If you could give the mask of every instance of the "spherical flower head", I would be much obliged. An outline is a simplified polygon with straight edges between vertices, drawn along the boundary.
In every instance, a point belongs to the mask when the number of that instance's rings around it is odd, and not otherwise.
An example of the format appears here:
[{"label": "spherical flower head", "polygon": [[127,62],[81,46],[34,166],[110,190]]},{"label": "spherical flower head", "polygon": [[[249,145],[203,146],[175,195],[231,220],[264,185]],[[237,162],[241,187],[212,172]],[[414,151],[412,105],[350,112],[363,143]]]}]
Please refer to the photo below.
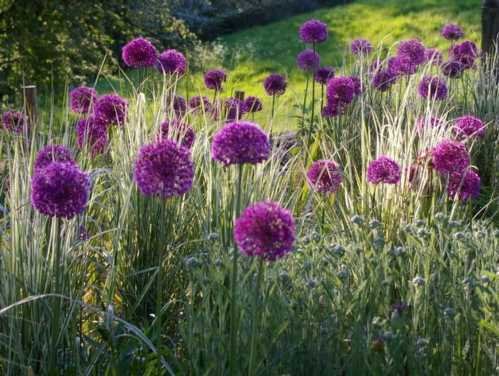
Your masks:
[{"label": "spherical flower head", "polygon": [[61,162],[72,163],[76,165],[76,163],[70,150],[66,146],[62,145],[54,144],[50,144],[40,149],[35,160],[34,164],[34,168],[35,172],[42,169],[46,167],[50,164],[54,162]]},{"label": "spherical flower head", "polygon": [[429,62],[433,65],[437,65],[438,66],[442,64],[443,60],[443,56],[441,52],[438,49],[434,48],[427,48],[425,51],[425,60]]},{"label": "spherical flower head", "polygon": [[286,90],[287,86],[287,82],[284,76],[275,73],[271,73],[264,81],[264,86],[266,93],[270,96],[279,96],[283,94]]},{"label": "spherical flower head", "polygon": [[299,68],[305,71],[310,71],[315,72],[319,68],[320,64],[320,58],[319,54],[312,49],[305,49],[298,54],[297,59],[297,63]]},{"label": "spherical flower head", "polygon": [[221,163],[225,166],[236,164],[255,164],[260,163],[268,159],[270,154],[270,145],[268,137],[256,124],[244,121],[234,122],[228,124],[217,132],[214,136],[211,147],[212,159]]},{"label": "spherical flower head", "polygon": [[459,61],[463,65],[464,69],[468,69],[473,67],[476,59],[479,55],[479,51],[475,43],[469,40],[463,42],[460,44],[456,44],[452,46],[449,50],[449,59],[452,60]]},{"label": "spherical flower head", "polygon": [[88,175],[80,170],[75,163],[61,162],[55,162],[48,164],[44,169],[36,170],[32,177],[31,188],[31,198],[32,204],[38,211],[47,216],[63,218],[69,219],[81,213],[85,210],[89,196],[90,190],[90,179]]},{"label": "spherical flower head", "polygon": [[163,122],[160,126],[160,139],[168,139],[180,142],[180,145],[188,149],[190,149],[194,143],[195,139],[195,133],[192,127],[189,125],[176,119],[170,120],[172,121],[167,120]]},{"label": "spherical flower head", "polygon": [[326,41],[328,37],[328,28],[326,24],[320,21],[315,19],[311,19],[302,24],[299,29],[299,35],[301,40],[305,43],[321,43]]},{"label": "spherical flower head", "polygon": [[485,126],[482,120],[476,117],[470,115],[466,115],[456,119],[455,125],[453,129],[454,132],[458,137],[463,138],[475,137],[482,138],[485,136]]},{"label": "spherical flower head", "polygon": [[328,80],[334,77],[335,73],[335,72],[334,68],[325,66],[327,67],[321,67],[315,72],[314,76],[314,80],[319,83],[323,85],[327,84]]},{"label": "spherical flower head", "polygon": [[447,187],[447,192],[449,197],[454,198],[457,196],[461,201],[467,201],[478,197],[480,193],[480,177],[474,170],[468,169],[463,172],[455,172],[450,175]]},{"label": "spherical flower head", "polygon": [[122,49],[122,58],[126,65],[133,68],[143,68],[150,67],[154,66],[157,61],[157,51],[153,44],[146,39],[142,38],[136,38],[126,44]]},{"label": "spherical flower head", "polygon": [[389,69],[379,69],[374,75],[371,83],[374,88],[382,92],[388,91],[397,80],[397,75]]},{"label": "spherical flower head", "polygon": [[338,102],[344,104],[348,104],[352,102],[354,98],[356,89],[353,81],[351,77],[338,76],[329,80],[327,86],[327,98],[329,102]]},{"label": "spherical flower head", "polygon": [[174,49],[169,49],[162,52],[159,56],[157,61],[155,65],[157,70],[161,73],[164,73],[170,75],[176,75],[181,76],[185,74],[187,69],[187,62],[185,56],[180,52]]},{"label": "spherical flower head", "polygon": [[441,68],[442,72],[442,74],[450,78],[457,78],[461,77],[464,71],[464,65],[460,62],[456,60],[450,60],[442,64]]},{"label": "spherical flower head", "polygon": [[330,160],[319,160],[313,162],[307,173],[307,179],[314,191],[322,193],[336,193],[343,179],[343,173],[335,162]]},{"label": "spherical flower head", "polygon": [[354,95],[357,96],[363,93],[362,83],[359,77],[355,76],[350,76],[350,78],[352,81],[354,85]]},{"label": "spherical flower head", "polygon": [[339,116],[343,114],[345,109],[345,106],[339,102],[335,101],[334,101],[327,103],[325,107],[322,108],[321,113],[324,118],[331,118]]},{"label": "spherical flower head", "polygon": [[424,98],[431,98],[437,100],[442,100],[446,98],[448,93],[447,85],[446,85],[445,81],[437,76],[424,76],[420,82],[418,87],[418,91],[420,95]]},{"label": "spherical flower head", "polygon": [[226,82],[227,77],[226,73],[222,70],[217,69],[215,70],[211,70],[206,73],[204,77],[204,82],[206,87],[209,89],[217,91],[221,91],[222,89],[223,83]]},{"label": "spherical flower head", "polygon": [[470,156],[464,144],[456,141],[446,139],[443,140],[433,148],[431,153],[432,157],[432,165],[439,174],[446,176],[454,172],[463,172],[470,164]]},{"label": "spherical flower head", "polygon": [[351,50],[352,54],[357,55],[366,55],[370,54],[372,50],[372,46],[370,42],[365,39],[360,38],[353,40],[351,43]]},{"label": "spherical flower head", "polygon": [[426,60],[425,55],[426,48],[424,46],[419,40],[415,39],[401,41],[398,47],[397,54],[399,56],[407,56],[413,65],[419,65],[425,63]]},{"label": "spherical flower head", "polygon": [[166,109],[168,113],[172,109],[174,113],[177,117],[184,117],[187,111],[187,103],[184,97],[175,95],[172,99],[171,97],[167,97],[166,102]]},{"label": "spherical flower head", "polygon": [[262,101],[257,97],[253,96],[249,96],[245,99],[244,103],[244,107],[245,105],[246,112],[253,113],[262,111],[263,107]]},{"label": "spherical flower head", "polygon": [[190,98],[188,103],[188,107],[195,112],[202,111],[206,112],[210,112],[212,107],[211,103],[208,97],[204,96],[194,96]]},{"label": "spherical flower head", "polygon": [[86,114],[92,109],[97,97],[97,93],[95,89],[90,87],[83,86],[72,89],[69,95],[71,111],[80,114]]},{"label": "spherical flower head", "polygon": [[238,98],[231,97],[226,99],[223,103],[223,108],[225,115],[225,120],[230,122],[231,121],[237,120],[241,119],[246,112],[246,107],[244,101]]},{"label": "spherical flower head", "polygon": [[406,55],[399,55],[388,60],[388,68],[393,74],[398,75],[411,75],[417,72],[417,65],[413,63],[412,59]]},{"label": "spherical flower head", "polygon": [[418,118],[416,124],[416,128],[418,132],[419,133],[423,132],[425,128],[429,126],[433,128],[439,127],[443,125],[444,123],[442,119],[438,117],[432,116],[423,116]]},{"label": "spherical flower head", "polygon": [[76,126],[77,144],[79,149],[83,149],[86,147],[90,148],[92,156],[95,157],[96,155],[104,153],[109,143],[108,136],[108,126],[105,120],[94,116],[84,119],[79,120]]},{"label": "spherical flower head", "polygon": [[463,37],[464,33],[462,29],[459,25],[450,23],[445,25],[442,29],[441,34],[445,39],[450,40],[457,40]]},{"label": "spherical flower head", "polygon": [[2,116],[2,123],[4,128],[8,131],[13,132],[18,134],[22,132],[26,128],[27,124],[27,119],[23,112],[17,111],[5,111]]},{"label": "spherical flower head", "polygon": [[173,141],[167,139],[163,139],[154,143],[143,146],[140,150],[135,163],[134,172],[134,179],[139,189],[143,195],[148,196],[158,195],[163,198],[169,198],[175,196],[180,196],[188,192],[192,187],[194,175],[194,166],[190,156],[190,151],[186,148],[178,145]]},{"label": "spherical flower head", "polygon": [[292,251],[296,233],[295,223],[292,214],[275,202],[263,202],[257,203],[245,209],[235,223],[234,230],[234,237],[237,245],[241,252],[248,256],[256,256],[268,261],[274,261],[283,257]]},{"label": "spherical flower head", "polygon": [[370,183],[375,184],[383,183],[388,184],[398,184],[400,180],[401,174],[401,170],[399,165],[392,159],[386,156],[380,156],[379,158],[369,163],[367,173],[367,178]]},{"label": "spherical flower head", "polygon": [[118,95],[111,94],[100,97],[95,104],[94,113],[95,116],[104,120],[109,124],[117,124],[118,126],[122,126],[126,120],[128,106],[128,102],[124,99]]}]

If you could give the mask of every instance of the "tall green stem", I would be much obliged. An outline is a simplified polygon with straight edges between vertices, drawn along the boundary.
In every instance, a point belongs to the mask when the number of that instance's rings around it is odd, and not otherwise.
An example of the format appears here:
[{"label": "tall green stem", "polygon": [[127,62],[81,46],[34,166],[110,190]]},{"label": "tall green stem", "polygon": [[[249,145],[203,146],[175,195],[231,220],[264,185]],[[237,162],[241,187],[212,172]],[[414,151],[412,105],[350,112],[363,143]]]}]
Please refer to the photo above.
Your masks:
[{"label": "tall green stem", "polygon": [[272,138],[273,126],[273,122],[275,114],[275,95],[276,94],[272,95],[272,100],[271,117],[270,128],[269,137]]},{"label": "tall green stem", "polygon": [[257,329],[260,324],[261,311],[265,308],[260,306],[260,292],[263,279],[264,263],[263,258],[259,258],[258,269],[257,281],[254,298],[253,310],[252,319],[253,317],[250,349],[250,353],[249,368],[248,375],[252,376],[256,374],[255,363],[256,343]]}]

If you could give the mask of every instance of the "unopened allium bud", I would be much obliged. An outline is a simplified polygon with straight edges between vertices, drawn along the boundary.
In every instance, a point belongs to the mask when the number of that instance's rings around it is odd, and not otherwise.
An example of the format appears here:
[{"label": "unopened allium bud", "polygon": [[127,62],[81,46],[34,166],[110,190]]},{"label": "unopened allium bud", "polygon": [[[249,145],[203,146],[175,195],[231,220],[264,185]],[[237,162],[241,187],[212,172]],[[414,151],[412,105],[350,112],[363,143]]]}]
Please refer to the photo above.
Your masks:
[{"label": "unopened allium bud", "polygon": [[425,282],[424,278],[421,277],[421,276],[417,276],[413,278],[412,282],[415,286],[419,286],[419,287],[423,286]]},{"label": "unopened allium bud", "polygon": [[462,241],[466,239],[466,235],[462,232],[457,232],[454,234],[454,238],[457,240],[458,240]]},{"label": "unopened allium bud", "polygon": [[443,310],[443,314],[446,318],[450,318],[454,317],[455,313],[455,310],[453,308],[449,307],[448,307]]},{"label": "unopened allium bud", "polygon": [[381,222],[379,220],[375,219],[374,219],[369,222],[368,227],[371,229],[376,229],[380,227],[381,226]]},{"label": "unopened allium bud", "polygon": [[360,216],[359,215],[355,215],[351,217],[351,222],[355,224],[360,226],[361,225],[364,223],[364,219]]},{"label": "unopened allium bud", "polygon": [[333,244],[332,250],[333,254],[339,257],[341,257],[343,256],[345,252],[344,248],[340,245],[339,244],[335,244],[334,246]]}]

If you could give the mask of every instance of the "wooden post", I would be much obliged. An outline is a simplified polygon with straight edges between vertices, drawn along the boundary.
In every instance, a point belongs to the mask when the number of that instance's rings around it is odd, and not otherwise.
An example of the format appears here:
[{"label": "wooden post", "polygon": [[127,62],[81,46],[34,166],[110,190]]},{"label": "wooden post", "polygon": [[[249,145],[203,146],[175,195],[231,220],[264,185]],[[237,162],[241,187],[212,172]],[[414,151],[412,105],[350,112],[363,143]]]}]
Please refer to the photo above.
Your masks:
[{"label": "wooden post", "polygon": [[35,85],[30,85],[26,86],[23,86],[23,92],[25,112],[27,117],[28,123],[28,134],[34,131],[38,118],[37,95],[37,89]]},{"label": "wooden post", "polygon": [[499,41],[499,0],[483,0],[482,9],[482,50],[486,53],[490,54],[494,54],[495,47],[496,47]]}]

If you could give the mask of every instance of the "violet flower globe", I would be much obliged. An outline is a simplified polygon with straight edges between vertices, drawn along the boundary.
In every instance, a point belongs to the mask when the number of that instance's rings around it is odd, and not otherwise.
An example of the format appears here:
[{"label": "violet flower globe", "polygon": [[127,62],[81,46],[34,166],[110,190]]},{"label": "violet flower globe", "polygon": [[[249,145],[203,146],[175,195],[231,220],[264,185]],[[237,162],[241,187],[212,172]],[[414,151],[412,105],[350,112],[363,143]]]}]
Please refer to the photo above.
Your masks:
[{"label": "violet flower globe", "polygon": [[89,175],[81,171],[75,163],[59,162],[54,162],[49,164],[44,168],[36,171],[32,177],[31,188],[31,200],[33,207],[46,216],[64,218],[69,219],[83,212],[86,208],[89,197],[91,185]]},{"label": "violet flower globe", "polygon": [[180,52],[174,49],[168,49],[160,54],[157,61],[155,65],[157,70],[161,73],[164,73],[170,75],[176,75],[181,76],[185,74],[187,69],[187,62],[185,56]]},{"label": "violet flower globe", "polygon": [[328,37],[328,28],[326,24],[320,21],[315,19],[311,19],[302,24],[299,29],[299,36],[301,41],[312,44],[325,42]]},{"label": "violet flower globe", "polygon": [[458,197],[462,201],[467,201],[471,199],[477,198],[480,194],[480,177],[474,170],[468,169],[463,172],[455,172],[450,175],[447,187],[447,192],[449,197],[452,198]]},{"label": "violet flower globe", "polygon": [[325,67],[321,67],[315,72],[314,76],[314,80],[318,83],[325,85],[330,79],[334,77],[335,73],[335,72],[334,68],[326,66]]},{"label": "violet flower globe", "polygon": [[445,25],[442,29],[441,34],[445,39],[450,40],[457,40],[463,37],[464,33],[462,29],[459,25],[450,23]]},{"label": "violet flower globe", "polygon": [[413,39],[400,42],[397,50],[397,56],[406,56],[410,60],[413,65],[420,65],[426,62],[425,54],[426,50],[425,46],[417,39]]},{"label": "violet flower globe", "polygon": [[91,152],[92,157],[104,153],[109,143],[108,136],[108,126],[105,120],[93,116],[86,119],[79,120],[76,126],[77,144],[79,149],[85,149],[87,146]]},{"label": "violet flower globe", "polygon": [[164,121],[160,126],[160,139],[168,139],[179,142],[181,146],[191,150],[195,140],[195,132],[191,126],[177,119],[169,121],[169,120]]},{"label": "violet flower globe", "polygon": [[194,166],[191,160],[190,152],[187,148],[177,145],[173,140],[163,139],[154,143],[143,146],[140,150],[134,166],[134,179],[141,193],[145,196],[150,196],[157,195],[165,199],[175,196],[180,196],[191,190],[194,176]]},{"label": "violet flower globe", "polygon": [[384,92],[388,91],[397,81],[397,75],[388,69],[380,69],[375,72],[373,77],[371,83],[374,88],[379,91]]},{"label": "violet flower globe", "polygon": [[438,66],[442,64],[443,60],[443,56],[442,54],[438,49],[434,48],[427,48],[425,51],[425,59],[433,65],[437,65]]},{"label": "violet flower globe", "polygon": [[470,164],[470,156],[464,144],[456,141],[446,139],[443,140],[434,147],[431,152],[432,160],[432,165],[439,174],[446,176],[454,172],[463,172]]},{"label": "violet flower globe", "polygon": [[356,91],[356,87],[354,82],[351,77],[338,76],[329,80],[327,86],[326,94],[329,102],[337,102],[341,103],[348,104],[352,102],[355,96]]},{"label": "violet flower globe", "polygon": [[69,93],[70,105],[72,111],[79,114],[87,114],[92,110],[94,105],[97,98],[97,93],[95,89],[90,87],[82,86],[74,89]]},{"label": "violet flower globe", "polygon": [[400,180],[401,174],[401,170],[399,165],[392,159],[386,156],[380,156],[379,158],[369,163],[367,173],[367,179],[370,183],[375,184],[383,183],[388,184],[398,184]]},{"label": "violet flower globe", "polygon": [[244,104],[247,113],[254,113],[262,111],[263,107],[262,101],[257,97],[253,96],[249,96],[245,99]]},{"label": "violet flower globe", "polygon": [[97,101],[95,105],[94,111],[94,115],[99,118],[104,120],[107,124],[116,124],[122,127],[126,120],[128,107],[128,102],[124,99],[118,95],[111,94],[100,97]]},{"label": "violet flower globe", "polygon": [[287,86],[287,82],[284,76],[280,75],[281,74],[271,73],[264,81],[264,88],[266,92],[269,96],[281,96],[286,90]]},{"label": "violet flower globe", "polygon": [[255,256],[260,257],[267,261],[274,261],[283,257],[293,251],[296,229],[294,219],[290,211],[282,208],[278,203],[268,201],[257,203],[245,209],[235,223],[234,230],[234,236],[236,244],[242,253],[248,256]]},{"label": "violet flower globe", "polygon": [[2,123],[5,130],[15,133],[19,134],[26,128],[27,124],[27,119],[24,113],[17,111],[5,111],[2,116]]},{"label": "violet flower globe", "polygon": [[205,85],[208,89],[217,91],[217,92],[222,90],[223,84],[227,80],[227,76],[226,74],[223,70],[215,69],[216,70],[211,70],[207,72],[204,76],[204,81]]},{"label": "violet flower globe", "polygon": [[418,86],[418,91],[421,97],[426,98],[437,100],[442,100],[446,98],[448,94],[448,90],[445,81],[437,76],[424,76],[421,80]]},{"label": "violet flower globe", "polygon": [[240,120],[246,112],[246,106],[244,101],[238,98],[232,97],[226,99],[223,103],[223,108],[225,116],[225,120],[231,122],[231,121]]},{"label": "violet flower globe", "polygon": [[351,50],[352,54],[357,55],[366,55],[370,54],[372,50],[372,46],[370,42],[365,39],[360,38],[353,40],[351,43]]},{"label": "violet flower globe", "polygon": [[155,65],[157,61],[157,50],[151,42],[144,38],[136,38],[125,45],[122,49],[122,58],[125,64],[130,67],[135,68],[144,68],[151,67]]},{"label": "violet flower globe", "polygon": [[212,107],[211,103],[208,97],[204,96],[194,96],[190,98],[188,103],[188,107],[195,112],[203,111],[204,112],[210,112]]},{"label": "violet flower globe", "polygon": [[456,135],[461,138],[465,138],[474,137],[483,138],[485,135],[485,126],[482,120],[476,117],[470,115],[466,115],[456,119],[455,124],[453,130]]},{"label": "violet flower globe", "polygon": [[307,179],[314,191],[322,193],[334,193],[338,190],[343,179],[343,175],[338,165],[334,161],[328,160],[317,160],[312,163],[307,173]]},{"label": "violet flower globe", "polygon": [[38,151],[34,164],[34,170],[37,171],[42,169],[46,167],[50,164],[54,162],[64,162],[76,164],[72,153],[66,146],[57,144],[49,144]]},{"label": "violet flower globe", "polygon": [[218,131],[214,136],[211,147],[211,151],[212,159],[221,163],[225,166],[236,164],[258,164],[268,159],[270,154],[270,144],[268,136],[255,124],[247,121],[231,122]]},{"label": "violet flower globe", "polygon": [[461,77],[463,73],[465,68],[463,64],[460,62],[456,60],[449,60],[441,65],[441,68],[442,74],[450,78],[457,78]]},{"label": "violet flower globe", "polygon": [[297,55],[297,64],[299,68],[305,71],[310,71],[315,72],[319,68],[320,64],[320,57],[318,53],[311,49],[306,49],[302,51]]}]

